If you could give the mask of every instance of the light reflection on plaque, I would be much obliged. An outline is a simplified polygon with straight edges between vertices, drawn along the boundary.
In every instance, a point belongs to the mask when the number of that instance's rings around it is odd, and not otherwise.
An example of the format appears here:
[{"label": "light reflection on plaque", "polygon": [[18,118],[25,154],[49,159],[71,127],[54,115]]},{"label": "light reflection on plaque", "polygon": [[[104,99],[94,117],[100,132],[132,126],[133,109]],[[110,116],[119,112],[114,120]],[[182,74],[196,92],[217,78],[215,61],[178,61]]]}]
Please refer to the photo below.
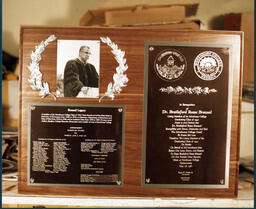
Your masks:
[{"label": "light reflection on plaque", "polygon": [[124,106],[90,105],[77,105],[29,104],[29,131],[30,135],[29,142],[29,153],[28,177],[30,185],[64,185],[121,186],[123,182],[124,123]]},{"label": "light reflection on plaque", "polygon": [[230,69],[231,50],[230,46],[224,45],[218,45],[202,44],[146,42],[145,47],[145,81],[144,104],[143,145],[143,160],[142,185],[152,187],[189,188],[228,188],[229,163],[231,106],[231,94],[232,72]]}]

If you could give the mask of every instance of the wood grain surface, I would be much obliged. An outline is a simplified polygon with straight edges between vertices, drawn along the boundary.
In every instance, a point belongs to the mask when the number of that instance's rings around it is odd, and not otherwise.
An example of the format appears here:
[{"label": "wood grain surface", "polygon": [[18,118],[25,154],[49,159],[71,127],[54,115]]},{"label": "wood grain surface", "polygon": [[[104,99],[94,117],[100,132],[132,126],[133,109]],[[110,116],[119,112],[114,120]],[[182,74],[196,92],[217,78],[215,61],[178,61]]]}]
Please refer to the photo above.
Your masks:
[{"label": "wood grain surface", "polygon": [[[233,197],[237,196],[238,182],[238,172],[239,150],[241,98],[241,81],[243,45],[243,33],[239,32],[184,30],[179,31],[163,29],[148,29],[140,28],[136,29],[128,28],[72,27],[22,26],[20,33],[20,98],[19,143],[19,166],[18,170],[19,174],[18,191],[24,194],[41,194],[106,197]],[[57,102],[51,97],[42,98],[38,95],[39,91],[33,91],[27,81],[30,75],[30,72],[27,67],[31,61],[30,55],[37,45],[52,34],[56,35],[57,39],[74,40],[99,40],[100,37],[110,37],[112,41],[118,45],[121,50],[125,51],[129,68],[126,72],[129,79],[128,86],[124,88],[121,94],[116,95],[115,100],[104,98],[101,103],[104,104],[120,104],[126,106],[125,136],[124,179],[123,187],[115,187],[101,188],[90,186],[86,187],[58,186],[32,186],[27,184],[28,160],[28,103],[50,103],[54,104],[58,103],[71,104],[99,104],[98,99],[72,98],[57,98]],[[231,44],[233,47],[233,84],[232,107],[231,140],[230,157],[229,188],[225,189],[185,189],[155,188],[146,188],[141,186],[142,160],[142,127],[144,80],[144,45],[145,41],[196,42],[204,43]],[[55,41],[47,46],[42,56],[42,60],[40,63],[40,69],[43,74],[43,81],[48,81],[51,92],[56,93],[56,74],[57,52],[57,42]],[[112,77],[117,66],[110,49],[106,44],[101,43],[100,48],[100,96],[104,95],[108,83],[112,81]]]}]

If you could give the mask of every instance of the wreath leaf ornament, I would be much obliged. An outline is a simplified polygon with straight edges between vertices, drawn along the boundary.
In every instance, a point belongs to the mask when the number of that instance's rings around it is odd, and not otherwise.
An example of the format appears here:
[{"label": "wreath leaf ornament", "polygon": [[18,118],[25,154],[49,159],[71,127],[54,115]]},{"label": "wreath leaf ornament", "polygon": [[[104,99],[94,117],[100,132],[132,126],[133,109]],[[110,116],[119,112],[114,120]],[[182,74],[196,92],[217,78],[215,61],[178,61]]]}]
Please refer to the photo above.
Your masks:
[{"label": "wreath leaf ornament", "polygon": [[113,79],[114,83],[110,82],[107,87],[107,91],[105,93],[99,100],[100,103],[104,97],[108,97],[112,99],[112,101],[115,97],[115,93],[119,94],[122,90],[122,88],[128,86],[126,85],[129,80],[126,74],[123,73],[128,69],[128,65],[126,63],[125,52],[119,49],[117,45],[118,44],[113,43],[109,37],[103,38],[105,37],[100,37],[100,38],[102,42],[107,44],[112,50],[111,51],[112,53],[115,57],[115,59],[119,65],[120,66],[116,67],[116,72],[113,76]]},{"label": "wreath leaf ornament", "polygon": [[43,82],[42,84],[42,73],[40,72],[40,68],[39,64],[42,58],[41,55],[44,51],[47,45],[51,42],[56,40],[56,36],[54,35],[52,35],[35,47],[35,51],[32,51],[31,56],[30,54],[31,60],[31,62],[28,68],[30,71],[31,72],[30,77],[28,80],[28,81],[31,85],[32,90],[40,90],[39,95],[40,96],[44,99],[47,95],[51,95],[56,101],[56,96],[50,92],[49,88],[49,84],[47,82]]}]

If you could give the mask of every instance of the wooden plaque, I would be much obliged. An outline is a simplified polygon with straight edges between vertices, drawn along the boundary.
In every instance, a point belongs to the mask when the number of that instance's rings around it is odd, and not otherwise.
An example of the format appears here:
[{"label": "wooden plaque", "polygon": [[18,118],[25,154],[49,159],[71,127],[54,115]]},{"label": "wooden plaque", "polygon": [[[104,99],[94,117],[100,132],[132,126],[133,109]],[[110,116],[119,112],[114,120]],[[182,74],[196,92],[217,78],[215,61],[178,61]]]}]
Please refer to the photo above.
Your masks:
[{"label": "wooden plaque", "polygon": [[[85,196],[105,197],[237,197],[238,183],[239,139],[241,99],[241,81],[243,46],[243,33],[239,32],[214,31],[168,30],[164,29],[126,28],[66,27],[54,27],[22,26],[20,36],[20,109],[19,132],[19,169],[18,191],[25,194]],[[109,174],[116,174],[117,169],[122,178],[113,180],[115,185],[111,185],[110,181],[97,182],[74,185],[54,180],[51,175],[45,180],[47,184],[37,184],[31,183],[31,139],[31,132],[39,133],[39,127],[35,128],[33,123],[30,119],[33,104],[45,107],[48,112],[54,114],[48,107],[89,106],[96,110],[104,111],[106,107],[123,107],[125,111],[122,117],[124,127],[114,131],[126,138],[120,142],[118,151]],[[166,131],[161,130],[168,122],[177,126],[185,124],[180,121],[168,118],[177,114],[170,111],[183,110],[189,103],[196,106],[189,106],[190,112],[203,111],[199,114],[206,120],[196,118],[195,125],[206,130],[201,136],[179,136],[184,138],[188,137],[195,138],[193,143],[200,138],[215,140],[218,146],[213,142],[198,146],[197,156],[201,156],[200,163],[192,162],[193,170],[181,170],[179,176],[163,174],[171,168],[160,168],[172,165],[173,170],[177,169],[170,154],[176,151],[177,144],[167,144],[171,141],[166,141],[168,157],[163,154],[162,159],[156,159],[153,153],[165,152],[162,146],[155,146],[149,143],[155,142],[150,131],[156,130],[155,137],[162,141],[166,140]],[[79,44],[89,44],[95,55],[92,61],[99,76],[89,89],[85,89],[89,96],[80,97],[84,91],[79,92],[76,97],[65,96],[61,84],[58,72],[66,66],[61,62],[71,55],[72,48],[78,47]],[[215,52],[221,59],[223,63],[222,73],[212,76],[219,76],[214,85],[209,84],[200,77],[204,76],[200,70],[194,71],[194,61],[199,54],[207,51]],[[185,71],[169,82],[168,77],[160,78],[163,74],[155,69],[156,64],[163,67],[169,56],[162,55],[162,59],[154,59],[164,51],[168,51],[172,46],[172,58],[177,66]],[[167,87],[187,87],[189,92],[199,84],[206,91],[223,89],[221,96],[214,93],[203,98],[201,102],[197,94],[186,97],[169,93]],[[162,96],[156,96],[156,103],[166,105],[166,99],[175,106],[168,106],[164,108],[157,106],[148,106],[148,101],[152,101],[154,95],[148,96],[152,88],[152,94],[160,81],[166,85],[160,86]],[[177,142],[183,138],[174,139],[178,133],[167,135]],[[156,77],[148,82],[146,78],[154,72]],[[212,174],[207,178],[200,174],[205,169],[206,174]],[[162,113],[154,118],[154,113],[161,109]],[[165,117],[161,124],[157,124],[159,117]],[[43,121],[41,112],[36,118]],[[69,128],[59,127],[62,133]],[[78,162],[77,166],[80,170],[82,162]],[[218,120],[220,129],[215,128]],[[223,106],[213,105],[221,102]],[[202,62],[199,56],[197,64]],[[104,186],[99,189],[99,182]],[[214,56],[217,64],[219,58]],[[108,159],[106,165],[111,166]],[[191,162],[183,165],[191,166]],[[74,150],[73,155],[79,155]],[[76,137],[71,137],[72,142]],[[114,168],[117,163],[119,168]],[[226,49],[228,53],[222,53]],[[144,136],[148,133],[149,138]],[[213,167],[208,166],[213,163]]]}]

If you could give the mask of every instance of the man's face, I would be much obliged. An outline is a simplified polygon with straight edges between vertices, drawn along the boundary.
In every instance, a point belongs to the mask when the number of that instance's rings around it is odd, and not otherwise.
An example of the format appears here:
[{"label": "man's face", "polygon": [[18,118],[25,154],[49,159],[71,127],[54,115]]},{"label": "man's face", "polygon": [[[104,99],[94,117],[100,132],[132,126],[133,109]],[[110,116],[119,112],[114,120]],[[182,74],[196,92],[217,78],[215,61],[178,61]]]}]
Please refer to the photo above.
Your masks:
[{"label": "man's face", "polygon": [[83,48],[80,52],[79,56],[80,54],[80,59],[84,62],[86,63],[89,58],[89,57],[91,54],[90,49],[88,48]]}]

